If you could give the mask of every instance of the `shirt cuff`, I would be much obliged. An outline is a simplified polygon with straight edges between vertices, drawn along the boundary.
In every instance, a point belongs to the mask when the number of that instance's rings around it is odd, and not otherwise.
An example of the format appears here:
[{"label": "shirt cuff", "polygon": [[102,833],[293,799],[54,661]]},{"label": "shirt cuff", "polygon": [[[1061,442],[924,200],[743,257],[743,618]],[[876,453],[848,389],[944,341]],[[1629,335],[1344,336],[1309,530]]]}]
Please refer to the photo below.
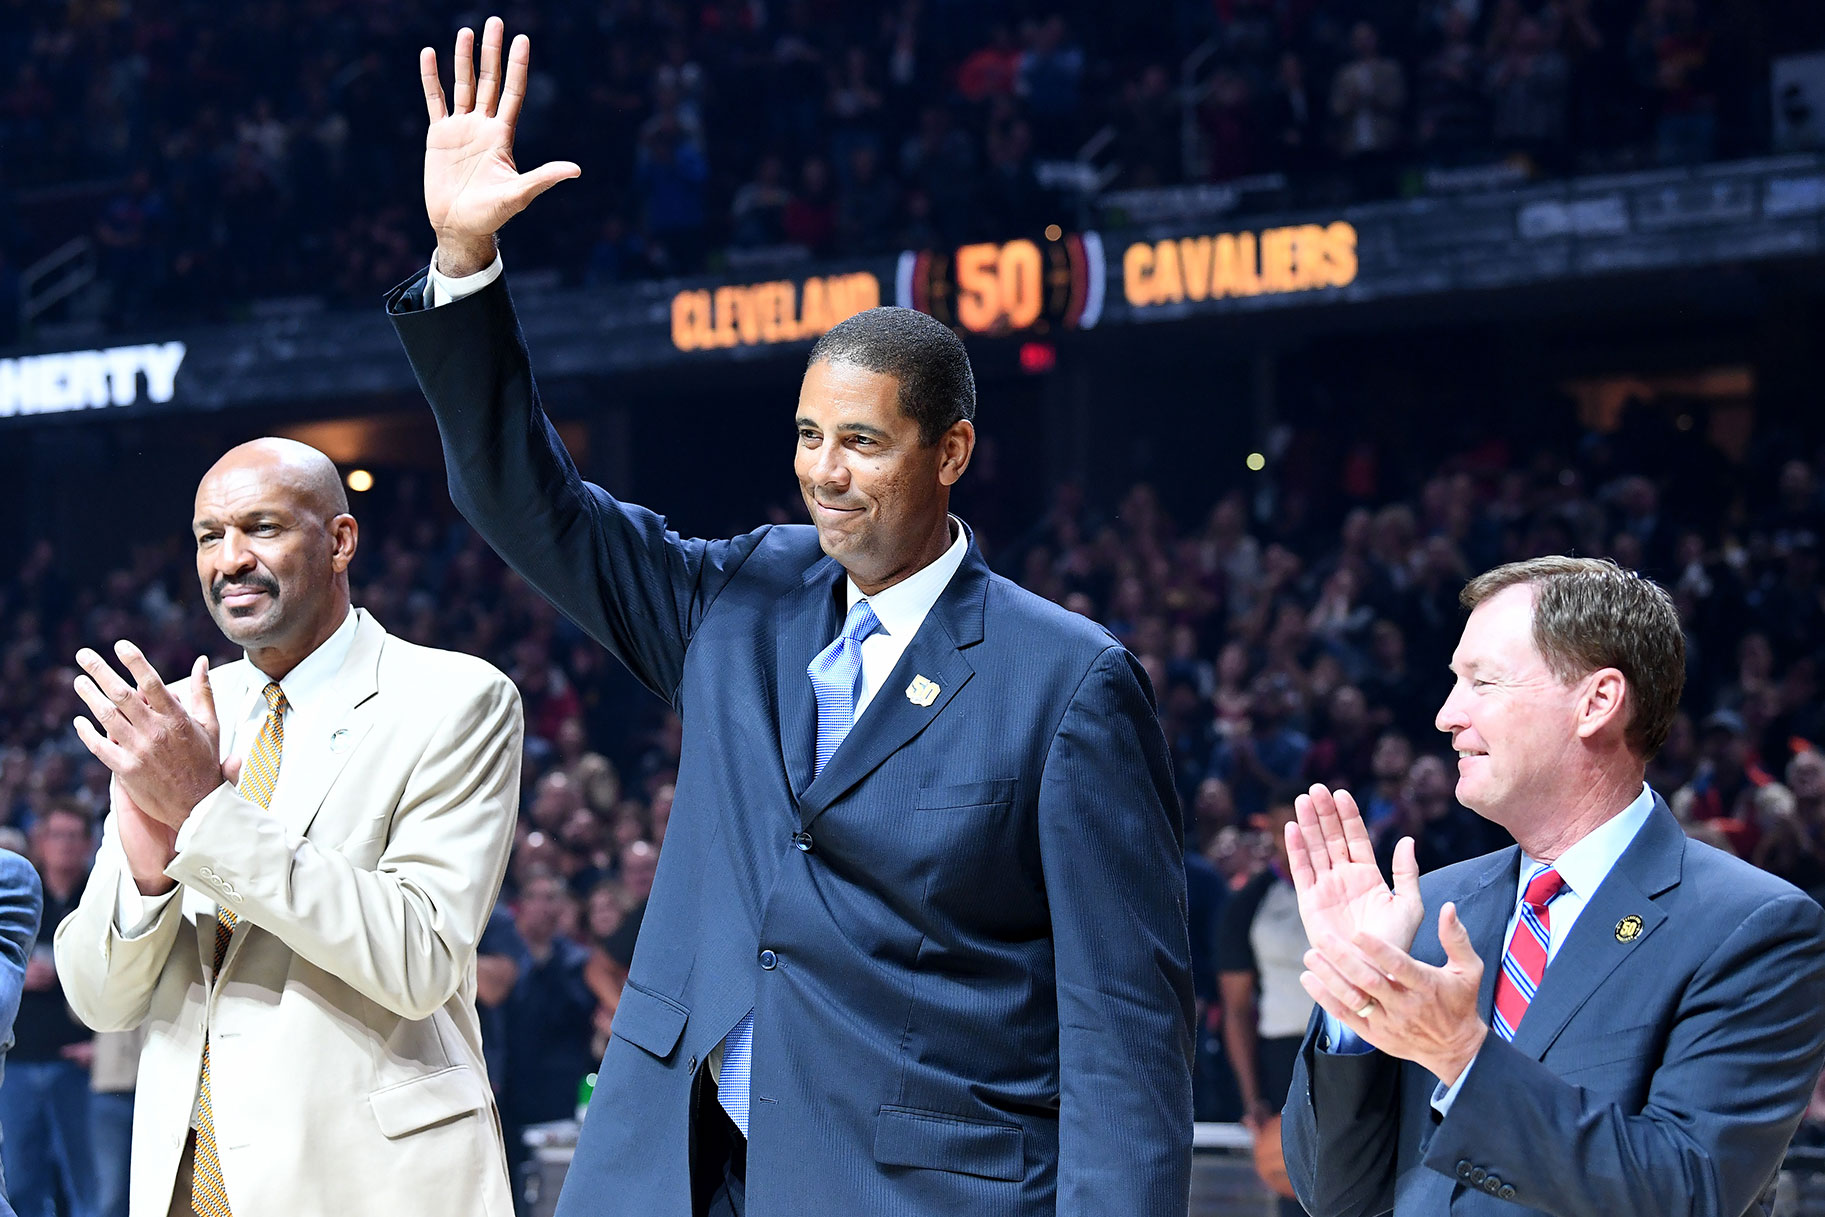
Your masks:
[{"label": "shirt cuff", "polygon": [[[199,822],[206,815],[214,800],[208,795],[196,806],[178,829],[174,843],[177,852],[182,853],[188,850],[195,836]],[[228,789],[225,783],[216,790]]]},{"label": "shirt cuff", "polygon": [[1327,1012],[1323,1016],[1324,1024],[1324,1035],[1319,1045],[1322,1051],[1338,1055],[1360,1055],[1375,1051],[1374,1047]]},{"label": "shirt cuff", "polygon": [[1462,1070],[1455,1081],[1448,1087],[1441,1082],[1435,1088],[1431,1101],[1431,1106],[1442,1117],[1448,1114],[1475,1063],[1476,1057],[1473,1057],[1471,1063]]},{"label": "shirt cuff", "polygon": [[460,300],[479,291],[493,283],[503,273],[504,265],[499,251],[489,266],[470,275],[458,277],[445,276],[436,268],[435,252],[429,265],[425,298],[427,307],[432,308]]},{"label": "shirt cuff", "polygon": [[124,869],[120,873],[117,895],[115,929],[122,939],[130,941],[141,937],[147,933],[169,902],[182,888],[178,884],[161,896],[147,897],[140,892],[130,873]]}]

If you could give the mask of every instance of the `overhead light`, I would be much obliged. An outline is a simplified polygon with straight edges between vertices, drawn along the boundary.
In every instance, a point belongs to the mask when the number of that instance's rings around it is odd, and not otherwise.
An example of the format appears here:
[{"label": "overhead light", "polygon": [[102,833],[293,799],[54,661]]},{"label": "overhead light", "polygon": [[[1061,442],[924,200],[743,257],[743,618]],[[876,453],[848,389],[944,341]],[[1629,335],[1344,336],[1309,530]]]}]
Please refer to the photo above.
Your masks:
[{"label": "overhead light", "polygon": [[1260,452],[1250,452],[1246,458],[1246,466],[1250,471],[1259,472],[1265,468],[1267,458]]},{"label": "overhead light", "polygon": [[346,483],[349,489],[358,493],[370,491],[374,484],[374,477],[370,472],[364,469],[356,469],[349,472],[346,478]]},{"label": "overhead light", "polygon": [[1044,234],[1047,240],[1052,241],[1057,241],[1061,239],[1062,235],[1062,228],[1057,224],[1048,224],[1044,230]]}]

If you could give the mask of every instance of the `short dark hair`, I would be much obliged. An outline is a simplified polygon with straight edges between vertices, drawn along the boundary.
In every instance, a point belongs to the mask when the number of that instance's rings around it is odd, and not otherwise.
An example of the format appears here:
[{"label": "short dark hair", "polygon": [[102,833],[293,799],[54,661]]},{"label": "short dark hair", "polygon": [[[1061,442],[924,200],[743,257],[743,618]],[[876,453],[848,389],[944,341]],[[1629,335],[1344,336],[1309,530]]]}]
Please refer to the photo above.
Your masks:
[{"label": "short dark hair", "polygon": [[1616,668],[1627,682],[1629,710],[1625,739],[1633,752],[1644,760],[1652,759],[1666,741],[1677,713],[1685,677],[1685,640],[1677,610],[1667,591],[1648,577],[1623,569],[1610,559],[1547,556],[1497,567],[1470,581],[1459,596],[1463,607],[1471,611],[1488,598],[1514,585],[1533,587],[1532,641],[1560,681],[1572,682],[1603,668]]},{"label": "short dark hair", "polygon": [[972,369],[963,343],[951,329],[923,312],[884,305],[854,315],[823,334],[812,348],[807,368],[823,362],[842,362],[893,377],[899,382],[898,403],[903,413],[919,425],[922,444],[935,444],[958,420],[975,420],[976,396]]}]

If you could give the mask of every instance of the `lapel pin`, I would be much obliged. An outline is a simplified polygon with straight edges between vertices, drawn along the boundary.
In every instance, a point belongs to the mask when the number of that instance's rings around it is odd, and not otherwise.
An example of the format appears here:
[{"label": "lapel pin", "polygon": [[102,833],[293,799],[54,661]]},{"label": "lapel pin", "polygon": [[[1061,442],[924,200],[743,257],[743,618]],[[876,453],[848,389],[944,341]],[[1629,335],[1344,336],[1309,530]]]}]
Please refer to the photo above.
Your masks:
[{"label": "lapel pin", "polygon": [[941,691],[938,685],[922,675],[916,675],[905,691],[907,698],[915,705],[922,707],[930,707]]},{"label": "lapel pin", "polygon": [[1616,940],[1621,943],[1627,943],[1632,941],[1640,935],[1644,927],[1643,919],[1637,915],[1631,914],[1618,921],[1615,931]]},{"label": "lapel pin", "polygon": [[347,728],[340,728],[331,733],[329,740],[329,748],[332,753],[340,753],[348,748],[350,736]]}]

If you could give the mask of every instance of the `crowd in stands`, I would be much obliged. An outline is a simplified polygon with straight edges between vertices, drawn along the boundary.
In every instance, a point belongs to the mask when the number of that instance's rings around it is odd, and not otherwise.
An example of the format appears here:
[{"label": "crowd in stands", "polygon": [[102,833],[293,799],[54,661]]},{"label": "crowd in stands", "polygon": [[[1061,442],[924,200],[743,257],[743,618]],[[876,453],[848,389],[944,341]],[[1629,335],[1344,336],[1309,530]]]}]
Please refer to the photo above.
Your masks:
[{"label": "crowd in stands", "polygon": [[[506,16],[537,48],[517,152],[525,165],[560,156],[581,163],[584,176],[555,190],[506,239],[514,263],[593,283],[688,273],[734,261],[874,253],[1011,235],[1088,218],[1044,165],[1073,159],[1101,133],[1094,163],[1114,189],[1285,174],[1275,205],[1378,195],[1415,187],[1418,170],[1515,160],[1538,173],[1695,162],[1767,149],[1769,57],[1825,45],[1825,21],[1810,0],[1189,0],[1157,5],[1058,3],[1054,0],[610,0],[586,6],[524,0]],[[418,201],[424,118],[417,96],[416,50],[431,42],[446,62],[457,23],[479,26],[483,10],[417,0],[335,0],[221,6],[190,0],[150,8],[106,0],[0,0],[0,54],[18,69],[0,89],[0,343],[16,322],[20,270],[75,237],[91,239],[105,293],[69,304],[127,326],[148,315],[235,316],[255,299],[300,296],[360,306],[425,263],[431,240]]]}]

